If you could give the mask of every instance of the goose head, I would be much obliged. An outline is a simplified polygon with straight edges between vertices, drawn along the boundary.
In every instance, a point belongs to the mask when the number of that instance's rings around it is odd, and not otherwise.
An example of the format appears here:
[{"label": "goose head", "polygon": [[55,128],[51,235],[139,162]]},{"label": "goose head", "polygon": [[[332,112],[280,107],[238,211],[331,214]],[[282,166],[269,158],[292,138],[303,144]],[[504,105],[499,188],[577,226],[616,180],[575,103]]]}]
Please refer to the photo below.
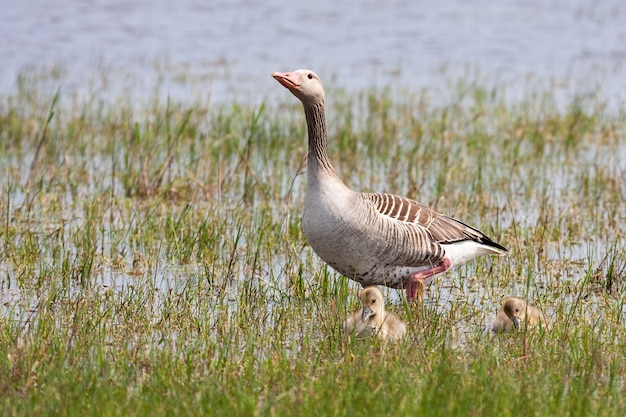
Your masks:
[{"label": "goose head", "polygon": [[324,92],[320,78],[315,72],[305,69],[300,69],[292,72],[276,72],[272,73],[272,77],[294,94],[299,99],[303,102],[307,102],[311,101],[318,102],[324,102]]}]

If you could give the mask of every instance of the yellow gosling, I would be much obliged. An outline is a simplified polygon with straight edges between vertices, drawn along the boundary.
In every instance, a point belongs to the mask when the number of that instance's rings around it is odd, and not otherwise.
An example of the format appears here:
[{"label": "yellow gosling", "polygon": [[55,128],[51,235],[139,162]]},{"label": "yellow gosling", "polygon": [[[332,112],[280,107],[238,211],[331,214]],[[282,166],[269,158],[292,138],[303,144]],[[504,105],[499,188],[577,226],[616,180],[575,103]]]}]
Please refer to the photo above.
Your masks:
[{"label": "yellow gosling", "polygon": [[363,307],[358,311],[354,313],[344,322],[343,326],[344,332],[347,338],[354,333],[358,336],[375,335],[386,341],[396,342],[403,338],[406,333],[406,325],[395,314],[385,311],[383,295],[377,286],[371,286],[366,288],[361,292],[360,297]]},{"label": "yellow gosling", "polygon": [[539,308],[527,303],[524,299],[516,297],[508,297],[504,302],[502,308],[498,313],[492,325],[492,331],[497,332],[519,330],[522,328],[524,322],[530,328],[541,325],[545,328],[549,328],[547,319],[545,315]]}]

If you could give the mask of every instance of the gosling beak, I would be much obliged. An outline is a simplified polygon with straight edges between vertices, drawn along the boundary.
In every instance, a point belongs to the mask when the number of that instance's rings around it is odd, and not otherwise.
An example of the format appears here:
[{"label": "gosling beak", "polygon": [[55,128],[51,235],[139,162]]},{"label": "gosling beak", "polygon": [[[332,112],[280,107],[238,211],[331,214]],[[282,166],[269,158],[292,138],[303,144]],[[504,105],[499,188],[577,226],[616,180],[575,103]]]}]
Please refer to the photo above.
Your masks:
[{"label": "gosling beak", "polygon": [[520,319],[517,317],[512,318],[513,324],[516,330],[519,331],[521,328]]},{"label": "gosling beak", "polygon": [[362,310],[362,316],[361,314],[362,321],[366,321],[372,314],[373,313],[370,307],[368,306],[364,306]]}]

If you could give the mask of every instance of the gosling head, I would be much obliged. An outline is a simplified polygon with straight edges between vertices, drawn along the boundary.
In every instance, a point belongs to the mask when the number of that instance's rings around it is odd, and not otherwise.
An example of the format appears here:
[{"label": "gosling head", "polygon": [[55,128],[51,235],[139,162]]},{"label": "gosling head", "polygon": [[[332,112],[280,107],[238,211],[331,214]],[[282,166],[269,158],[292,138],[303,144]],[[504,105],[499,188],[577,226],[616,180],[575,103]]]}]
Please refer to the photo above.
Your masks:
[{"label": "gosling head", "polygon": [[515,297],[510,297],[505,300],[503,306],[503,310],[505,313],[513,323],[515,329],[519,331],[521,328],[521,323],[525,320],[526,316],[526,312],[528,307],[526,301],[522,299]]},{"label": "gosling head", "polygon": [[383,296],[381,292],[377,286],[371,286],[373,287],[368,287],[363,290],[360,295],[360,299],[363,305],[361,318],[364,322],[371,318],[381,317],[384,313],[384,301]]}]

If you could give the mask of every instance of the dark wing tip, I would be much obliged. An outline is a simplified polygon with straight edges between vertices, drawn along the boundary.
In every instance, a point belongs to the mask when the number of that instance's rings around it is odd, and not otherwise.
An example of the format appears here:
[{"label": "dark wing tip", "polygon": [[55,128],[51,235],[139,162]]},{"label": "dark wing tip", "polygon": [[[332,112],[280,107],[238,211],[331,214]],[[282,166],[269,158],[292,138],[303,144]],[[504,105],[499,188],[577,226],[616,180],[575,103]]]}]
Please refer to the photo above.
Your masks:
[{"label": "dark wing tip", "polygon": [[507,254],[508,250],[508,249],[501,245],[495,242],[490,238],[483,234],[482,239],[481,237],[480,242],[486,245],[497,249]]}]

